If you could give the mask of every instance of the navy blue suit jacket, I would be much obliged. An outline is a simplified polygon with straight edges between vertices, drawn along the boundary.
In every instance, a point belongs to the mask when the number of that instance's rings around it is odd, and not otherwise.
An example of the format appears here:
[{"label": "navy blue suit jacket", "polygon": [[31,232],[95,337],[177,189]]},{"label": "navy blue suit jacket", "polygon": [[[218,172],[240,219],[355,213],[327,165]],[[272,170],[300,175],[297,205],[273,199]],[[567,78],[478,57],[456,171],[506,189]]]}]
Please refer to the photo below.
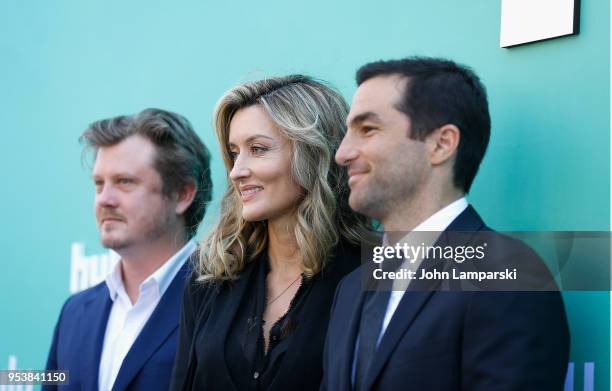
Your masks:
[{"label": "navy blue suit jacket", "polygon": [[[569,356],[569,332],[562,298],[558,291],[537,292],[521,291],[470,292],[429,290],[411,290],[412,284],[402,298],[381,340],[366,377],[364,390],[483,390],[562,390]],[[342,280],[336,292],[325,347],[322,390],[344,391],[353,390],[351,378],[355,346],[364,296],[362,285],[362,266]],[[490,231],[470,205],[450,226],[446,231]],[[535,256],[532,264],[544,266],[531,249],[514,240],[511,247],[519,247]]]},{"label": "navy blue suit jacket", "polygon": [[[47,369],[62,369],[69,370],[70,385],[62,386],[45,386],[42,390],[98,390],[98,373],[104,336],[112,303],[106,283],[102,283],[70,297],[63,306],[55,331],[47,363]],[[178,340],[178,328],[181,304],[185,282],[188,277],[189,260],[176,275],[125,357],[111,391],[134,390],[168,390]]]}]

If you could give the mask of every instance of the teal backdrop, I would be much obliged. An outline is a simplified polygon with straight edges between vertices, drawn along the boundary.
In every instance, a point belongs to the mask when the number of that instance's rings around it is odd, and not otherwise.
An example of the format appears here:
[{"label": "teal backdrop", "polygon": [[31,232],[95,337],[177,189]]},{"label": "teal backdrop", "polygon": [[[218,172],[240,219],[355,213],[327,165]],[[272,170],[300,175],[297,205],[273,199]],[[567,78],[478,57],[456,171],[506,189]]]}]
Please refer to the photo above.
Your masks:
[{"label": "teal backdrop", "polygon": [[[187,116],[213,153],[214,202],[200,232],[204,232],[213,221],[226,179],[211,127],[211,112],[218,97],[236,83],[272,75],[302,72],[332,82],[349,100],[355,90],[354,71],[365,62],[414,55],[445,56],[474,67],[488,89],[493,126],[490,147],[469,198],[490,225],[499,230],[610,230],[610,6],[607,0],[582,0],[580,34],[508,49],[499,48],[501,0],[436,0],[322,1],[298,2],[271,0],[257,2],[169,1],[81,1],[3,0],[0,4],[0,110],[2,142],[0,169],[2,181],[0,243],[2,250],[0,341],[0,370],[15,364],[20,368],[43,368],[60,307],[70,293],[71,244],[83,243],[86,255],[101,253],[92,211],[93,189],[87,165],[82,165],[78,136],[90,121],[158,106]],[[593,369],[595,390],[610,390],[610,292],[572,292],[564,294],[571,326],[574,385],[567,389],[583,390],[585,366]]]}]

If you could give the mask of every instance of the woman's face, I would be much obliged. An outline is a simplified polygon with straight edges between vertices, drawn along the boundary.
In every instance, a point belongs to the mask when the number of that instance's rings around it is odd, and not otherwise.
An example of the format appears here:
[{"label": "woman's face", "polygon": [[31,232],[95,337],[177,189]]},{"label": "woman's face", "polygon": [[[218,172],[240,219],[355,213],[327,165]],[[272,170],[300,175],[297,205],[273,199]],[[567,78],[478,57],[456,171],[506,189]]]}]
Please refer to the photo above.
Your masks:
[{"label": "woman's face", "polygon": [[233,160],[233,167],[230,172],[230,178],[240,195],[243,204],[242,217],[247,221],[257,221],[278,219],[291,215],[300,201],[302,194],[301,188],[293,180],[291,176],[291,164],[292,150],[290,142],[282,136],[277,127],[264,110],[258,105],[253,105],[237,111],[230,122],[229,139],[229,150]]}]

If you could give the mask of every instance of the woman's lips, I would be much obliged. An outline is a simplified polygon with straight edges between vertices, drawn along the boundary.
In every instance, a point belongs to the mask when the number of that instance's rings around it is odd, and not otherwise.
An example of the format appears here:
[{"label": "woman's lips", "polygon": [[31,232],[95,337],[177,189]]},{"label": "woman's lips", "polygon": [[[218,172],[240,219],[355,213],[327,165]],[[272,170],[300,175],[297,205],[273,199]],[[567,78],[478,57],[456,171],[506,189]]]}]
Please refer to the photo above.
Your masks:
[{"label": "woman's lips", "polygon": [[259,192],[264,189],[263,188],[258,186],[256,187],[252,187],[245,190],[240,191],[242,199],[243,202],[247,202],[251,200],[256,197]]}]

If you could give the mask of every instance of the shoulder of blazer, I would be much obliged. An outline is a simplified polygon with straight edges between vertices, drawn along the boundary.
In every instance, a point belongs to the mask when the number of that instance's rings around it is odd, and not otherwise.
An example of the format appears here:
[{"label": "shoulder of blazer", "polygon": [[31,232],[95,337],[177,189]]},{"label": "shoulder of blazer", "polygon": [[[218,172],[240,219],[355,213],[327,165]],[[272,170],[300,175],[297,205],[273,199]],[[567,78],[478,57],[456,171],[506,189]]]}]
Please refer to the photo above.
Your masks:
[{"label": "shoulder of blazer", "polygon": [[348,295],[349,299],[356,297],[354,296],[361,293],[361,285],[362,273],[365,271],[364,266],[359,266],[343,277],[338,284],[336,292],[336,299],[342,299],[340,298]]},{"label": "shoulder of blazer", "polygon": [[109,295],[105,280],[96,285],[80,292],[74,294],[69,297],[65,302],[63,307],[62,312],[69,312],[75,309],[80,306],[84,305],[104,294]]},{"label": "shoulder of blazer", "polygon": [[[198,275],[196,269],[190,269],[188,273],[185,285],[183,300],[184,305],[190,308],[190,311],[195,314],[196,319],[202,320],[202,313],[207,311],[212,301],[221,288],[223,282],[212,281],[206,282],[197,281]],[[197,326],[200,321],[196,321]]]},{"label": "shoulder of blazer", "polygon": [[361,253],[360,246],[341,240],[339,244],[333,249],[332,255],[321,272],[322,278],[331,278],[335,280],[339,280],[360,266]]}]

